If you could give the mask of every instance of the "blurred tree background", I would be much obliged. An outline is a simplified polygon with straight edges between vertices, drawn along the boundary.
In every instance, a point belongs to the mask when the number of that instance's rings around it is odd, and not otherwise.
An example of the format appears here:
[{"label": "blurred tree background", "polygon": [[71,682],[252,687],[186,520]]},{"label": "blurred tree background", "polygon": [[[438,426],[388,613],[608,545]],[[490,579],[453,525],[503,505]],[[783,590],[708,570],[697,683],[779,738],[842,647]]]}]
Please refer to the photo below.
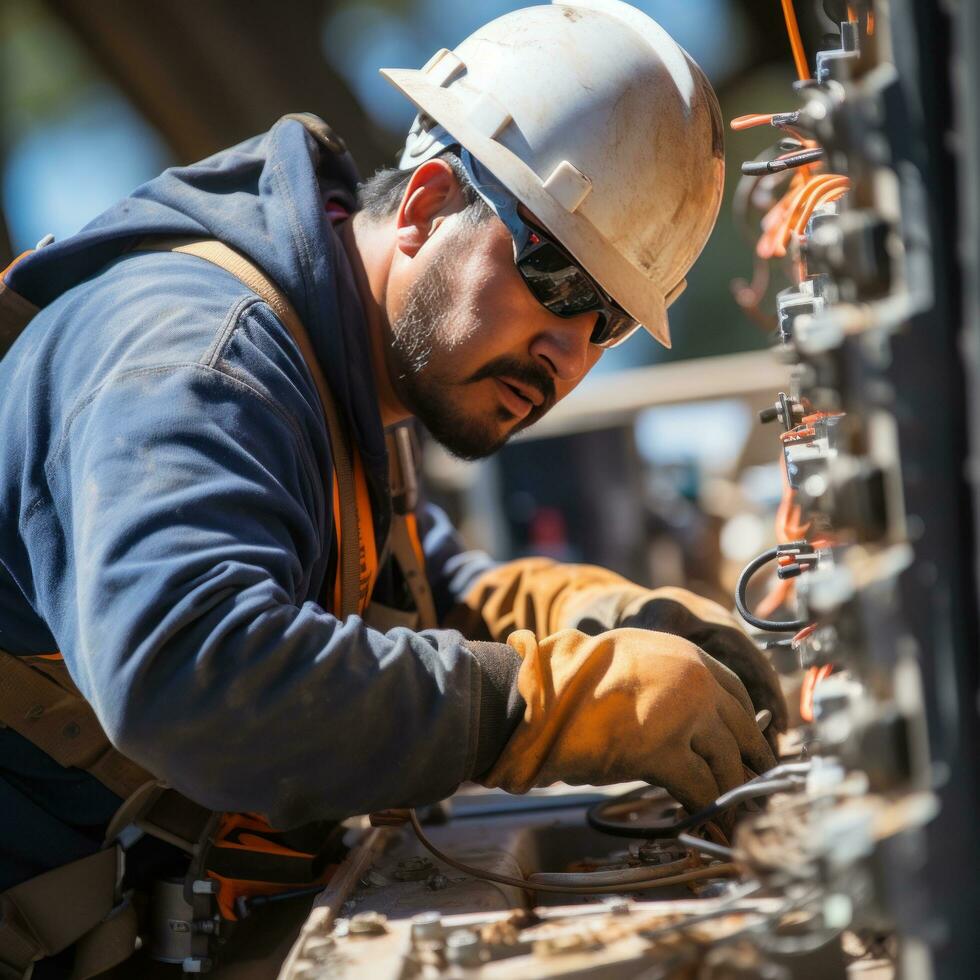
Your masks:
[{"label": "blurred tree background", "polygon": [[[391,160],[414,114],[410,105],[377,74],[379,66],[418,67],[440,46],[451,47],[484,22],[525,4],[511,0],[287,0],[210,0],[133,3],[128,0],[2,0],[0,14],[2,228],[0,248],[8,256],[29,247],[49,231],[61,238],[75,231],[112,202],[169,164],[191,162],[266,128],[283,112],[307,108],[323,116],[346,138],[364,174]],[[782,98],[792,74],[779,3],[772,0],[638,0],[635,4],[656,19],[699,61],[717,89],[726,117],[753,110]],[[731,216],[730,200],[739,164],[771,141],[768,131],[729,138],[727,195],[717,230],[690,277],[688,290],[671,311],[676,346],[669,354],[652,344],[629,344],[604,358],[602,371],[633,364],[750,349],[764,345],[764,334],[731,303],[729,281],[750,274],[748,251],[740,244]]]}]

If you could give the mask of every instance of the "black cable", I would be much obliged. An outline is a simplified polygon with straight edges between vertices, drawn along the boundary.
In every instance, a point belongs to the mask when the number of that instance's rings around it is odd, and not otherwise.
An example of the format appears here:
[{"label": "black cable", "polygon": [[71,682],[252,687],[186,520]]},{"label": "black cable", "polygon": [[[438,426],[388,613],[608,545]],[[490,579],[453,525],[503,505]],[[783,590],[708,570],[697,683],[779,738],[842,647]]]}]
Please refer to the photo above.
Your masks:
[{"label": "black cable", "polygon": [[607,820],[602,812],[609,806],[626,803],[633,799],[638,799],[650,788],[644,787],[630,792],[612,800],[604,800],[590,807],[586,814],[587,821],[593,829],[614,836],[648,839],[674,838],[681,832],[693,829],[711,820],[725,810],[747,799],[792,790],[797,784],[790,778],[778,778],[784,774],[795,775],[798,771],[777,765],[773,770],[725,793],[707,807],[679,820],[640,827],[633,827],[627,824]]},{"label": "black cable", "polygon": [[735,853],[732,848],[708,841],[689,834],[682,833],[677,835],[677,841],[685,846],[725,861],[734,861]]},{"label": "black cable", "polygon": [[823,9],[825,14],[834,24],[838,24],[848,19],[847,6],[844,0],[823,0]]},{"label": "black cable", "polygon": [[601,884],[558,885],[527,880],[497,873],[461,862],[442,851],[425,835],[415,810],[411,809],[409,813],[410,823],[420,843],[438,859],[451,867],[477,878],[532,891],[566,894],[592,895],[597,894],[618,894],[666,887],[704,879],[725,877],[739,873],[737,867],[733,863],[714,864],[665,877]]},{"label": "black cable", "polygon": [[765,161],[747,161],[742,164],[742,173],[747,176],[762,175],[781,172],[813,163],[822,159],[825,151],[821,148],[815,148]]},{"label": "black cable", "polygon": [[764,566],[778,557],[780,550],[780,546],[776,546],[759,555],[746,566],[739,577],[736,588],[735,599],[736,607],[743,620],[761,630],[771,632],[798,632],[808,625],[807,621],[802,619],[785,621],[763,619],[756,616],[749,610],[746,599],[747,588],[750,580]]}]

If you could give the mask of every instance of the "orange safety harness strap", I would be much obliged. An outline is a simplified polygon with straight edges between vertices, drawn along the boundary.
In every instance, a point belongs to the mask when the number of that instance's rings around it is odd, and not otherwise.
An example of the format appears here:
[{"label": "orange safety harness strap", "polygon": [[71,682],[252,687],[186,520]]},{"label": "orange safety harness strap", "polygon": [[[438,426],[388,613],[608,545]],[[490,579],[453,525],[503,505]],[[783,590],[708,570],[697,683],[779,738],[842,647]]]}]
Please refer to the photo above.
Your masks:
[{"label": "orange safety harness strap", "polygon": [[210,840],[203,861],[207,876],[219,882],[218,907],[225,919],[234,920],[239,916],[240,901],[326,883],[338,864],[343,829],[333,825],[331,829],[319,824],[296,831],[276,832],[260,814],[223,813]]},{"label": "orange safety harness strap", "polygon": [[5,281],[8,273],[31,252],[29,251],[21,254],[6,266],[0,276],[0,358],[10,348],[25,326],[39,310],[36,306],[10,288]]}]

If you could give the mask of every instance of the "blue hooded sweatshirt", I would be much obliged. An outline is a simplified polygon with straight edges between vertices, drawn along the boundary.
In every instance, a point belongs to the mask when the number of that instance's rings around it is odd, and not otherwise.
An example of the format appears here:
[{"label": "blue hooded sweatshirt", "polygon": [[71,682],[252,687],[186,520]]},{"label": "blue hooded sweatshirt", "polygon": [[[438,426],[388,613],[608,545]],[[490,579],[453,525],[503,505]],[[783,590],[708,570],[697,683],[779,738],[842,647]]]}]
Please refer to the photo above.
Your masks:
[{"label": "blue hooded sweatshirt", "polygon": [[[0,364],[0,647],[15,656],[59,652],[115,747],[190,797],[213,809],[262,812],[278,827],[439,799],[492,764],[515,724],[516,653],[509,646],[468,643],[455,631],[372,630],[357,616],[341,622],[316,603],[326,587],[333,535],[329,442],[314,384],[298,350],[269,307],[230,274],[192,255],[129,251],[146,236],[217,237],[250,257],[285,291],[305,325],[337,404],[348,419],[369,475],[378,542],[389,525],[386,449],[371,370],[365,321],[347,257],[323,210],[326,196],[352,207],[357,176],[349,157],[322,150],[300,122],[284,118],[267,133],[192,166],[168,170],[65,241],[42,248],[15,266],[5,281],[41,309]],[[11,729],[0,729],[0,889],[95,850],[119,799],[83,771],[62,768]],[[419,516],[428,573],[441,614],[491,565],[486,556],[463,552],[444,514],[428,507]]]}]

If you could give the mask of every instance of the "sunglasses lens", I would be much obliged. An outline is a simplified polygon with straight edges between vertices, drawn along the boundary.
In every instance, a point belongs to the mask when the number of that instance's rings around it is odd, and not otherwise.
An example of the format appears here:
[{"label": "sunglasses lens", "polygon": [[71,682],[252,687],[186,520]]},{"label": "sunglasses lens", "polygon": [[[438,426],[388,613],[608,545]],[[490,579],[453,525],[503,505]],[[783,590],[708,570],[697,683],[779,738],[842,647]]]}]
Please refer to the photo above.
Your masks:
[{"label": "sunglasses lens", "polygon": [[562,317],[571,317],[588,312],[598,313],[589,343],[606,348],[616,346],[623,342],[639,328],[639,324],[622,311],[612,306],[591,280],[566,252],[537,229],[529,228],[529,239],[517,259],[517,266],[525,282],[536,299],[551,312]]},{"label": "sunglasses lens", "polygon": [[549,242],[542,242],[522,256],[519,266],[522,276],[536,298],[556,315],[569,317],[585,312],[600,309],[604,304],[590,281],[560,250]]},{"label": "sunglasses lens", "polygon": [[596,324],[590,337],[590,344],[604,348],[612,348],[624,342],[640,328],[640,324],[631,318],[606,312],[600,312]]}]

